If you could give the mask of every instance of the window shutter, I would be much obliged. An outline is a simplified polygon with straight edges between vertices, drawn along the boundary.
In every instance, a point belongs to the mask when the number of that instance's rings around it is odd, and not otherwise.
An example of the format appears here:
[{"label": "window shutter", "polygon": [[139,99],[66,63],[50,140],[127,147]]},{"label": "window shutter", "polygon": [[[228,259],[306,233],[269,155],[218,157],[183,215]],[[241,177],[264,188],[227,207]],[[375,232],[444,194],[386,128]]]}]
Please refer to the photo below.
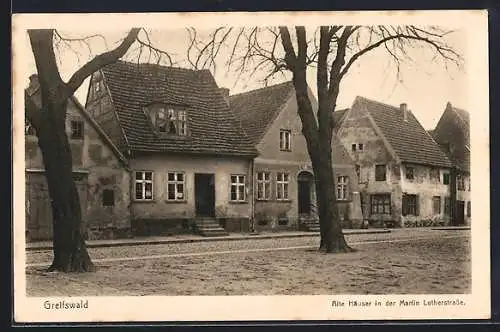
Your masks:
[{"label": "window shutter", "polygon": [[420,208],[419,203],[419,195],[416,195],[415,198],[416,214],[414,215],[419,216],[419,212]]}]

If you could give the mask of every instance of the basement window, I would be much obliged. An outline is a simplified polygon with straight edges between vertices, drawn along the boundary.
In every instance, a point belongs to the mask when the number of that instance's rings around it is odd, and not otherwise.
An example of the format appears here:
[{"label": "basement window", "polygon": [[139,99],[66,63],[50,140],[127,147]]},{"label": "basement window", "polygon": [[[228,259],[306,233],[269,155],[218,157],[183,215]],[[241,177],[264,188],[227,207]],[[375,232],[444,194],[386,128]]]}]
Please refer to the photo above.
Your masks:
[{"label": "basement window", "polygon": [[115,204],[114,190],[110,189],[104,189],[102,195],[102,205],[105,206],[114,206]]},{"label": "basement window", "polygon": [[72,139],[76,139],[80,140],[83,139],[84,128],[84,124],[83,121],[79,120],[72,120],[71,123],[71,129],[70,138]]}]

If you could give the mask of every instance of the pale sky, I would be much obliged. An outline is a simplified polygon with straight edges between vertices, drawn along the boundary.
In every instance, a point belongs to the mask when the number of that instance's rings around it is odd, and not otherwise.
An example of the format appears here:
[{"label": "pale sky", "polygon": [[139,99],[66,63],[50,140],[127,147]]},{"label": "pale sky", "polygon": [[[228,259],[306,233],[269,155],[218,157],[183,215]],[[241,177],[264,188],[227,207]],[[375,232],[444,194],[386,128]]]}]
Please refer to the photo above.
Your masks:
[{"label": "pale sky", "polygon": [[[433,62],[430,54],[417,49],[410,50],[415,62],[403,64],[401,68],[401,81],[397,81],[395,66],[391,65],[386,52],[381,48],[361,57],[351,69],[342,82],[337,104],[337,109],[350,107],[357,95],[362,96],[396,106],[404,101],[426,129],[434,128],[448,101],[455,106],[467,109],[468,99],[467,78],[466,74],[467,66],[466,57],[462,69],[458,69],[451,63],[447,70],[441,63]],[[72,50],[68,47],[63,47],[58,55],[60,71],[63,79],[67,80],[75,70],[95,55],[107,49],[101,38],[92,38],[90,42],[91,53],[84,43],[72,42]],[[186,29],[154,30],[149,33],[153,46],[171,53],[177,67],[187,67],[186,54],[188,39]],[[237,73],[226,71],[222,54],[214,76],[219,87],[229,87],[232,94],[258,88],[264,86],[260,79],[267,73],[261,73],[252,77],[242,76],[235,86]],[[460,53],[465,54],[466,40],[464,32],[458,31],[447,36],[447,43]],[[105,37],[108,48],[113,48],[128,31],[122,30],[110,33],[99,32]],[[87,79],[77,92],[76,96],[84,105],[88,86]],[[92,31],[75,33],[70,31],[60,31],[61,35],[72,38],[97,33]],[[308,83],[314,93],[316,92],[315,81],[315,68],[308,71]],[[133,45],[126,56],[127,60],[137,59],[137,45]],[[29,67],[32,72],[37,72],[31,51]],[[277,75],[270,85],[284,80],[281,75]],[[145,62],[148,54],[143,52],[142,58]],[[25,42],[29,43],[28,35]]]}]

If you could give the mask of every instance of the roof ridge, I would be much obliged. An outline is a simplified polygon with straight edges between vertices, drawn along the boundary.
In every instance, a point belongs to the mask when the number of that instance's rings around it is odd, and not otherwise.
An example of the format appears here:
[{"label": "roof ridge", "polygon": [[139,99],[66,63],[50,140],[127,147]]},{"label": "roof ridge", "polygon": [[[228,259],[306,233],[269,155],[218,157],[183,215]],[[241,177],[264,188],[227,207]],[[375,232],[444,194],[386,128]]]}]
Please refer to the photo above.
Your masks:
[{"label": "roof ridge", "polygon": [[[375,103],[386,106],[387,107],[392,108],[395,110],[399,111],[401,107],[390,104],[382,102],[369,98],[362,96],[357,96],[356,98],[364,99],[366,101]],[[409,109],[407,110],[411,112],[411,110]]]},{"label": "roof ridge", "polygon": [[236,94],[230,95],[230,99],[232,97],[239,97],[244,95],[248,95],[253,93],[257,93],[260,92],[264,90],[277,88],[291,83],[293,82],[290,80],[284,82],[271,85],[255,89],[243,92],[241,92]]},{"label": "roof ridge", "polygon": [[[143,62],[140,63],[136,62],[127,61],[120,59],[115,62],[110,64],[111,65],[118,63],[120,63],[126,65],[132,65],[142,67],[158,67],[164,69],[169,69],[182,70],[188,72],[198,73],[203,72],[207,72],[211,73],[209,69],[195,69],[170,65],[164,65],[155,63]],[[105,68],[106,66],[102,67]]]}]

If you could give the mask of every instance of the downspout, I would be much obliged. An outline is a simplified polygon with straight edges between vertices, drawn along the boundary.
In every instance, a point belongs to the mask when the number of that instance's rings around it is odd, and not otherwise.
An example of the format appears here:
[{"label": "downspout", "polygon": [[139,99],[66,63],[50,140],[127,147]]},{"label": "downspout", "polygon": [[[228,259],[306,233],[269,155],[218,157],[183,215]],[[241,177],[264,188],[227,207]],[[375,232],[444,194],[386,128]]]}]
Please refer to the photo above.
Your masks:
[{"label": "downspout", "polygon": [[255,226],[254,224],[255,220],[254,215],[255,217],[255,191],[254,170],[254,159],[253,157],[250,161],[251,182],[251,188],[252,192],[251,199],[251,207],[250,228],[250,232],[253,233],[255,232]]}]

